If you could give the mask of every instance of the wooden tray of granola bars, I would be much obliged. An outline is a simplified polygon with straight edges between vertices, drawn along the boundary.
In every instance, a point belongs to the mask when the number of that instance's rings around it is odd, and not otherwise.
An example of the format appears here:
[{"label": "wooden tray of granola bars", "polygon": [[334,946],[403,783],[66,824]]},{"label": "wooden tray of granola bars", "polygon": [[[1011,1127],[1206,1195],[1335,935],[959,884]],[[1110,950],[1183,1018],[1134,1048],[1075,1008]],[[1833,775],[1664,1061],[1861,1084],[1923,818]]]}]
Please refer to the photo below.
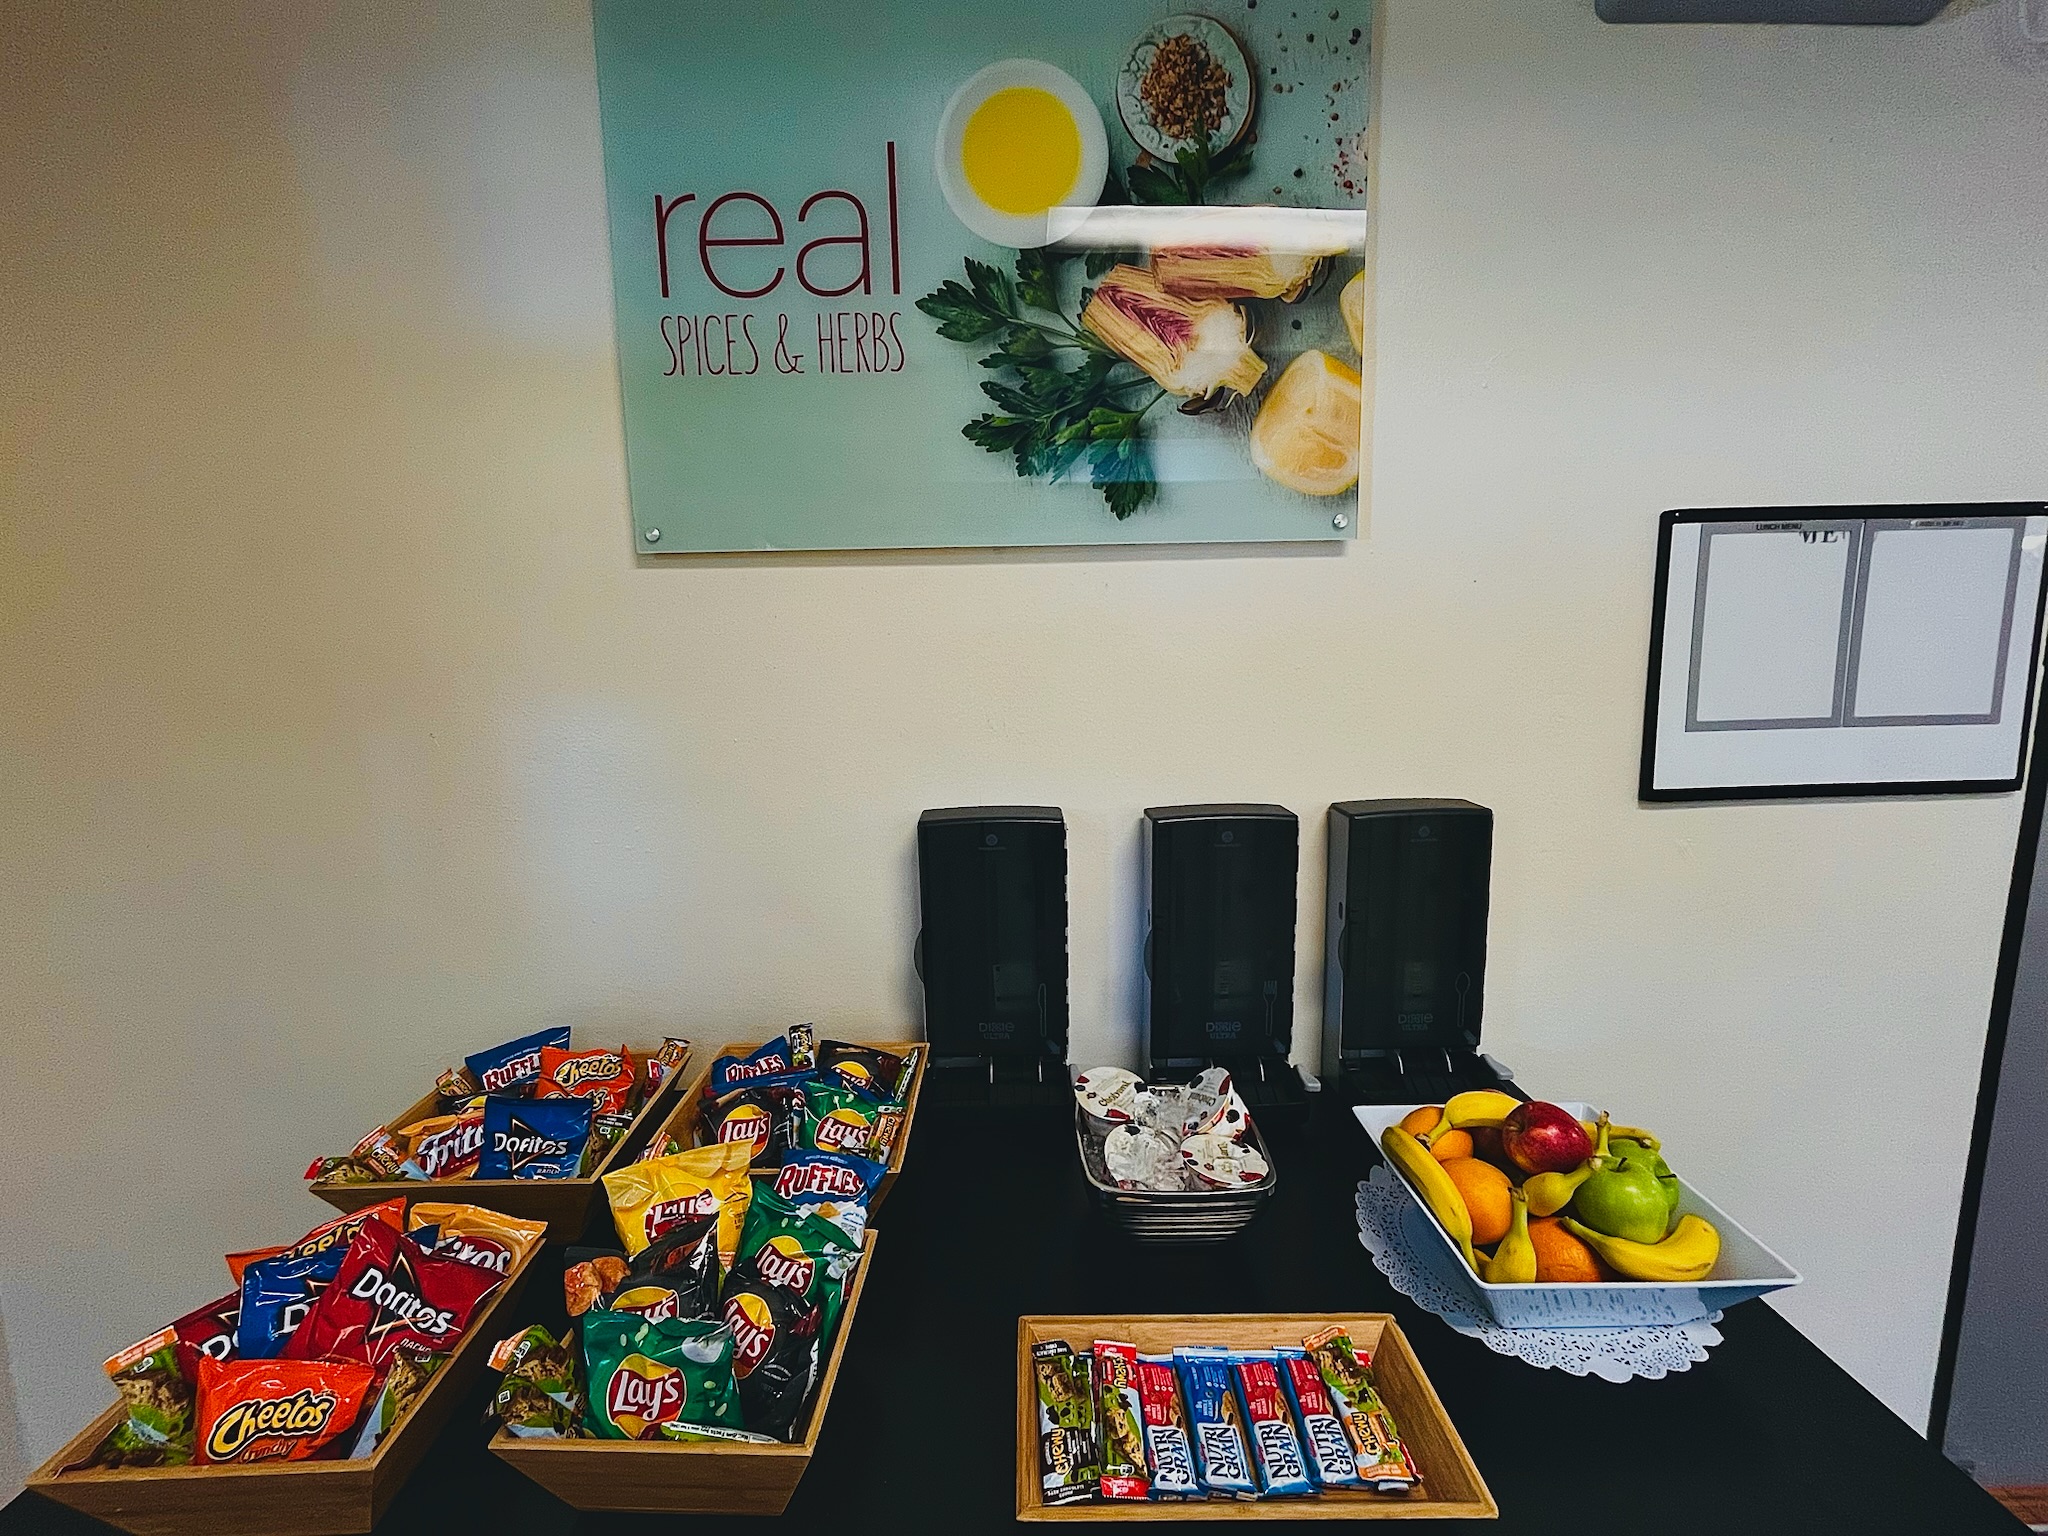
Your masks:
[{"label": "wooden tray of granola bars", "polygon": [[[458,1200],[522,1219],[547,1223],[550,1242],[579,1242],[593,1209],[602,1197],[601,1175],[633,1160],[668,1113],[680,1083],[691,1078],[692,1057],[687,1057],[659,1088],[647,1094],[633,1122],[588,1175],[566,1179],[484,1180],[468,1178],[429,1181],[401,1180],[354,1183],[315,1183],[311,1192],[342,1211],[352,1211],[392,1198]],[[437,1093],[431,1091],[384,1125],[393,1131],[435,1114],[441,1102]],[[642,1069],[653,1048],[633,1047]],[[701,1084],[704,1074],[699,1070],[693,1080]]]},{"label": "wooden tray of granola bars", "polygon": [[[680,1142],[691,1147],[701,1143],[699,1111],[712,1066],[720,1056],[747,1056],[764,1042],[748,1044],[728,1043],[709,1056],[703,1066],[686,1078],[670,1113],[649,1137],[643,1138],[643,1144],[662,1134],[672,1135]],[[925,1074],[929,1050],[920,1042],[881,1042],[861,1041],[846,1043],[865,1045],[900,1056],[916,1048],[918,1054],[911,1081],[904,1095],[905,1118],[887,1163],[887,1170],[870,1202],[871,1209],[879,1206],[903,1167]],[[756,1178],[773,1178],[774,1169],[756,1169]]]},{"label": "wooden tray of granola bars", "polygon": [[[543,1245],[537,1241],[515,1262],[497,1292],[488,1299],[444,1366],[368,1457],[354,1460],[316,1459],[231,1465],[65,1470],[89,1457],[126,1411],[119,1405],[109,1408],[27,1478],[27,1489],[136,1536],[339,1536],[370,1531],[486,1367],[492,1344],[512,1327],[518,1296]],[[437,1197],[457,1187],[412,1184],[410,1190],[432,1189]]]},{"label": "wooden tray of granola bars", "polygon": [[[1498,1518],[1499,1508],[1397,1324],[1386,1314],[1216,1314],[1200,1315],[1023,1316],[1018,1329],[1016,1516],[1019,1521],[1237,1520]],[[1055,1505],[1042,1503],[1038,1462],[1038,1403],[1031,1349],[1044,1340],[1064,1340],[1080,1351],[1100,1340],[1128,1341],[1144,1353],[1166,1353],[1177,1347],[1217,1346],[1247,1350],[1299,1345],[1307,1336],[1340,1322],[1362,1354],[1370,1352],[1372,1380],[1420,1474],[1420,1482],[1404,1496],[1335,1488],[1307,1497],[1250,1501],[1215,1499],[1198,1502],[1094,1501]]]}]

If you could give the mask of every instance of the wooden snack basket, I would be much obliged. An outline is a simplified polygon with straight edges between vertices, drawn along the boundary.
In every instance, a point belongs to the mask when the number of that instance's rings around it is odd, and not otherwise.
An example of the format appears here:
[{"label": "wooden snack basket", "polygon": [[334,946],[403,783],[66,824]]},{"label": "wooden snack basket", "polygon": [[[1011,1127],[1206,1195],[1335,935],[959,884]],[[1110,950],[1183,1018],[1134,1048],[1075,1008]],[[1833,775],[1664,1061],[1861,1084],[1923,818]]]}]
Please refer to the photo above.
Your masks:
[{"label": "wooden snack basket", "polygon": [[874,1253],[876,1233],[870,1228],[822,1375],[800,1422],[800,1436],[791,1443],[690,1442],[520,1438],[501,1427],[489,1444],[492,1452],[578,1511],[613,1511],[774,1515],[782,1513],[812,1459]]},{"label": "wooden snack basket", "polygon": [[91,1517],[140,1536],[343,1536],[370,1531],[483,1371],[494,1342],[512,1328],[512,1308],[543,1243],[536,1241],[518,1258],[442,1367],[368,1458],[350,1460],[269,1461],[243,1465],[64,1470],[86,1459],[126,1413],[121,1404],[109,1408],[27,1478],[26,1488]]},{"label": "wooden snack basket", "polygon": [[[602,1198],[601,1175],[631,1162],[666,1115],[680,1084],[690,1077],[695,1054],[694,1049],[660,1087],[646,1095],[632,1123],[589,1174],[569,1179],[484,1180],[475,1178],[422,1181],[404,1179],[356,1183],[314,1183],[311,1192],[342,1211],[352,1211],[393,1198],[450,1200],[473,1204],[519,1218],[547,1223],[551,1242],[579,1241],[595,1204]],[[431,1091],[385,1124],[393,1131],[436,1114],[441,1101],[437,1092]],[[648,1052],[634,1046],[644,1073]]]},{"label": "wooden snack basket", "polygon": [[[685,1081],[670,1114],[642,1144],[662,1134],[672,1134],[679,1141],[691,1146],[699,1145],[699,1108],[712,1066],[721,1056],[747,1056],[764,1042],[749,1044],[728,1043],[722,1047]],[[870,1209],[878,1208],[903,1166],[929,1059],[929,1049],[921,1042],[860,1042],[845,1043],[867,1045],[900,1057],[916,1048],[918,1055],[912,1078],[904,1097],[905,1116],[887,1164],[887,1170],[870,1201]],[[756,1169],[755,1178],[773,1179],[773,1169]]]},{"label": "wooden snack basket", "polygon": [[[1396,1322],[1387,1314],[1216,1314],[1212,1315],[1024,1316],[1018,1322],[1016,1516],[1020,1521],[1265,1520],[1413,1518],[1498,1518],[1498,1507]],[[1307,1336],[1341,1322],[1361,1352],[1370,1352],[1373,1382],[1422,1478],[1405,1496],[1335,1488],[1306,1497],[1257,1500],[1149,1501],[1089,1501],[1056,1505],[1043,1504],[1038,1458],[1039,1414],[1031,1349],[1039,1342],[1063,1339],[1079,1352],[1100,1340],[1128,1342],[1145,1354],[1166,1354],[1176,1347],[1217,1346],[1241,1350],[1300,1345]]]}]

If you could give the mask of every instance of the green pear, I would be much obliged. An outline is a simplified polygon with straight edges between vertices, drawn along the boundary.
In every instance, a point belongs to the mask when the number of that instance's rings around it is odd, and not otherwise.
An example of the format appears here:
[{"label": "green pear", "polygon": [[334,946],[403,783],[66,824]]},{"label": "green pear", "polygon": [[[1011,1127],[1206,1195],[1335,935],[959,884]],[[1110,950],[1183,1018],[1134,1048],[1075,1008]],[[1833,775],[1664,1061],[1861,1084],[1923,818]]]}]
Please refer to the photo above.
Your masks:
[{"label": "green pear", "polygon": [[1664,1239],[1671,1213],[1652,1164],[1618,1157],[1591,1174],[1574,1193],[1571,1204],[1579,1220],[1601,1234],[1638,1243],[1653,1244]]}]

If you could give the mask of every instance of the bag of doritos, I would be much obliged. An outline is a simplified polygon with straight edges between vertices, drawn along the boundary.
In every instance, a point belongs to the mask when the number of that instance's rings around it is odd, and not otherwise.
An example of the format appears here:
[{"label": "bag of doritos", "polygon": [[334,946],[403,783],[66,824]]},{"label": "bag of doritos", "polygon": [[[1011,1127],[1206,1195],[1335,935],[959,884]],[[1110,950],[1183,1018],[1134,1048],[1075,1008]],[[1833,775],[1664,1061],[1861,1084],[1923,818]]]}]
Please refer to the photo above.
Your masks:
[{"label": "bag of doritos", "polygon": [[347,1247],[327,1247],[305,1254],[283,1253],[249,1263],[244,1267],[235,1353],[242,1359],[268,1359],[282,1356],[290,1340],[333,1281],[346,1254]]},{"label": "bag of doritos", "polygon": [[334,1278],[285,1348],[288,1359],[353,1359],[381,1368],[400,1344],[413,1343],[429,1354],[451,1351],[503,1277],[488,1269],[429,1253],[413,1238],[380,1220],[366,1223],[347,1252]]},{"label": "bag of doritos", "polygon": [[627,1166],[602,1176],[620,1239],[630,1259],[671,1228],[695,1217],[718,1216],[717,1246],[721,1265],[729,1268],[737,1252],[751,1192],[748,1149],[745,1144],[726,1144],[684,1151]]},{"label": "bag of doritos", "polygon": [[197,1394],[196,1459],[203,1463],[245,1463],[272,1459],[301,1460],[312,1456],[353,1425],[376,1373],[365,1364],[323,1360],[259,1360],[222,1362],[206,1359],[201,1362]]},{"label": "bag of doritos", "polygon": [[479,1179],[555,1179],[576,1177],[580,1173],[590,1138],[593,1109],[591,1100],[576,1098],[529,1100],[492,1096],[486,1100],[482,1123],[484,1140],[476,1171]]},{"label": "bag of doritos", "polygon": [[699,1423],[734,1429],[745,1428],[734,1376],[732,1332],[721,1323],[679,1319],[649,1320],[629,1314],[599,1309],[586,1313],[581,1325],[588,1395],[587,1422],[595,1437],[617,1439],[659,1439],[665,1425]]},{"label": "bag of doritos", "polygon": [[492,1271],[502,1277],[522,1255],[545,1238],[546,1223],[521,1220],[474,1205],[418,1201],[407,1214],[407,1230],[417,1236],[418,1230],[430,1226],[438,1227],[438,1237],[431,1251],[437,1256],[457,1259]]},{"label": "bag of doritos", "polygon": [[235,1356],[240,1310],[240,1293],[239,1289],[175,1320],[170,1326],[176,1337],[175,1347],[178,1366],[187,1381],[196,1384],[198,1363],[203,1356],[226,1361]]}]

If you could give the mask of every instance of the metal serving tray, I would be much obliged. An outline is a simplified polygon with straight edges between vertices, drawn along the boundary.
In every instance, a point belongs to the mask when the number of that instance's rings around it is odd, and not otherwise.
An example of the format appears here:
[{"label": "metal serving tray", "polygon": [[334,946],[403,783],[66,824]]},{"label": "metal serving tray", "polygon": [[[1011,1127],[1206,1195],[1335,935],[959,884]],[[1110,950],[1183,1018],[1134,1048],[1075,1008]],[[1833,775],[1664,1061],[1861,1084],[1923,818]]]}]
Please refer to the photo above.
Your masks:
[{"label": "metal serving tray", "polygon": [[1096,1201],[1135,1241],[1163,1243],[1213,1243],[1228,1239],[1248,1224],[1277,1185],[1277,1166],[1253,1123],[1248,1123],[1243,1140],[1266,1159],[1270,1171],[1264,1180],[1243,1190],[1150,1191],[1122,1189],[1109,1177],[1091,1137],[1086,1112],[1075,1106],[1076,1150]]}]

